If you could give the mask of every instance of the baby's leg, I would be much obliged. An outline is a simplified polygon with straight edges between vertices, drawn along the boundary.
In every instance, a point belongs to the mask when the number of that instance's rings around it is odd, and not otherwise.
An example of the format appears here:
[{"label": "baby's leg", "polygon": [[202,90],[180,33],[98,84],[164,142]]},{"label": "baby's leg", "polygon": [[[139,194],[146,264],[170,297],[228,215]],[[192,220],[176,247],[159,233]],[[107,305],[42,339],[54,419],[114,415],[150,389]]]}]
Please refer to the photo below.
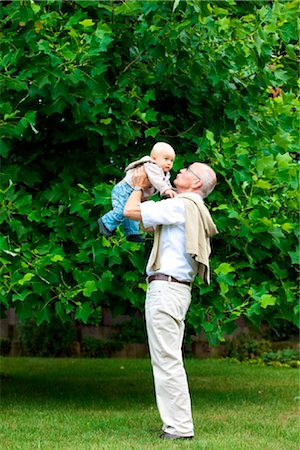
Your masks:
[{"label": "baby's leg", "polygon": [[125,236],[135,235],[139,235],[139,221],[127,219],[125,218],[123,222],[124,232]]},{"label": "baby's leg", "polygon": [[125,220],[123,213],[125,204],[132,190],[132,189],[127,183],[123,182],[119,182],[112,190],[112,205],[113,209],[108,212],[104,215],[103,215],[101,219],[106,228],[111,232],[119,225]]}]

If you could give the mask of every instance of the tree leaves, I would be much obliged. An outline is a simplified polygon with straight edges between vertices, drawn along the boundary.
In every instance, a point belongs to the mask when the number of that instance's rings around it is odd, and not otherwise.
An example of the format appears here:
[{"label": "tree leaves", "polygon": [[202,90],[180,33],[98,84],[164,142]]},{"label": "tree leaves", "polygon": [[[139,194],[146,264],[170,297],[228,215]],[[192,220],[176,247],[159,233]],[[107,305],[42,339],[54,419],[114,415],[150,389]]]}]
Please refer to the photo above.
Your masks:
[{"label": "tree leaves", "polygon": [[257,324],[282,318],[297,323],[294,312],[297,292],[298,168],[297,163],[299,102],[297,96],[296,18],[297,1],[258,2],[145,2],[139,1],[111,2],[73,1],[71,9],[69,3],[46,0],[42,2],[6,2],[1,11],[1,130],[0,153],[2,157],[0,200],[1,298],[6,307],[13,305],[21,319],[35,313],[38,322],[48,320],[52,305],[63,321],[72,314],[87,324],[103,304],[122,312],[130,307],[143,308],[145,263],[150,249],[126,241],[121,227],[111,238],[99,237],[97,218],[110,208],[112,186],[121,178],[127,163],[148,153],[155,140],[168,141],[177,149],[173,175],[184,166],[198,160],[210,163],[218,173],[218,185],[207,201],[220,232],[212,241],[212,284],[208,287],[196,284],[189,322],[198,330],[203,326],[212,342],[216,343],[241,314]]}]

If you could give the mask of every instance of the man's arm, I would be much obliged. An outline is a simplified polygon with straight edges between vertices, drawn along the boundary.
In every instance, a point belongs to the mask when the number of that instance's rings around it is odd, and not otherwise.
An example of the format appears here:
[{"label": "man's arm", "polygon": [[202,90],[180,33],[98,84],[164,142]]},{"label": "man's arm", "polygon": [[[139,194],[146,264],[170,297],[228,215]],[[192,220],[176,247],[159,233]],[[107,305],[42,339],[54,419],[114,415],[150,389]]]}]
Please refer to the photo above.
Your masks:
[{"label": "man's arm", "polygon": [[129,219],[141,221],[142,220],[140,204],[141,204],[143,190],[151,186],[148,179],[143,167],[139,167],[136,171],[133,177],[133,186],[136,187],[141,188],[141,190],[133,190],[128,199],[125,205],[123,213],[125,217]]},{"label": "man's arm", "polygon": [[138,191],[132,191],[125,205],[123,214],[128,219],[141,221],[142,219],[141,214],[141,210],[140,206],[142,197],[142,190]]}]

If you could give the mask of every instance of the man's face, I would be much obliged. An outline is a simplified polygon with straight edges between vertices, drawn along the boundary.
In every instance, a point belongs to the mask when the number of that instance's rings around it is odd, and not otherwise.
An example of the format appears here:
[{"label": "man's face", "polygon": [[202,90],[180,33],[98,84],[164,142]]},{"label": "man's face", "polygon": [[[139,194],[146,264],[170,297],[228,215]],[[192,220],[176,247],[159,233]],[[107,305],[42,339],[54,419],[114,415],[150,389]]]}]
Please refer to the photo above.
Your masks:
[{"label": "man's face", "polygon": [[177,175],[174,181],[174,185],[178,188],[183,189],[191,189],[192,185],[197,181],[198,181],[202,178],[198,175],[197,170],[197,168],[199,173],[199,169],[194,163],[187,168],[181,169]]}]

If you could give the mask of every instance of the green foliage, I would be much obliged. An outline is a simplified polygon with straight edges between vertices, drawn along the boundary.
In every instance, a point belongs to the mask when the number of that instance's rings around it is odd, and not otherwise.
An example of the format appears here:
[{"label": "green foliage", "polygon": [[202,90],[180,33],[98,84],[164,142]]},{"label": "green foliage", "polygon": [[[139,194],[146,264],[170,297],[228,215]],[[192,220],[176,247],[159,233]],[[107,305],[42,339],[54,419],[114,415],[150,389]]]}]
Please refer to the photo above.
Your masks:
[{"label": "green foliage", "polygon": [[38,356],[46,357],[71,356],[74,354],[75,329],[73,323],[63,324],[58,318],[52,317],[50,323],[45,322],[38,326],[31,318],[20,323],[19,330],[20,334],[19,338],[21,351],[23,355]]},{"label": "green foliage", "polygon": [[278,367],[284,366],[289,367],[300,368],[300,363],[299,350],[287,348],[275,351],[273,351],[272,341],[264,339],[255,339],[248,335],[240,335],[224,344],[226,348],[224,356],[235,359],[239,361],[248,361],[254,364],[263,364]]},{"label": "green foliage", "polygon": [[121,342],[132,343],[146,343],[146,332],[144,320],[140,317],[134,316],[129,320],[125,321],[115,326],[119,330],[115,334],[115,339]]},{"label": "green foliage", "polygon": [[286,321],[282,320],[277,320],[272,327],[268,330],[267,335],[268,333],[268,338],[274,342],[278,341],[297,340],[299,336],[299,330],[297,325],[294,325]]},{"label": "green foliage", "polygon": [[300,368],[300,364],[299,351],[291,349],[285,349],[275,352],[268,352],[263,354],[261,360],[267,365],[276,365],[275,362],[282,364],[287,365],[290,367]]},{"label": "green foliage", "polygon": [[265,353],[272,351],[272,345],[270,341],[263,339],[258,340],[252,338],[247,335],[241,335],[229,341],[226,345],[227,349],[226,352],[226,356],[238,359],[239,361],[243,361],[260,357]]},{"label": "green foliage", "polygon": [[81,351],[82,356],[90,358],[104,358],[111,357],[114,351],[121,350],[123,346],[122,343],[112,340],[107,340],[99,339],[88,337],[82,340]]},{"label": "green foliage", "polygon": [[37,325],[49,321],[52,307],[63,322],[72,315],[85,323],[100,321],[102,305],[109,306],[115,315],[124,313],[130,304],[139,310],[143,309],[145,286],[143,275],[151,241],[144,247],[126,242],[120,229],[113,238],[98,237],[97,218],[109,209],[111,188],[128,162],[148,153],[155,140],[167,140],[177,149],[174,171],[198,159],[210,163],[218,174],[219,184],[208,201],[220,233],[213,241],[212,284],[208,287],[197,282],[188,321],[197,331],[203,328],[214,345],[234,329],[234,320],[242,314],[257,326],[264,320],[271,324],[280,319],[298,325],[299,307],[297,303],[298,228],[298,169],[296,158],[298,143],[297,123],[299,111],[297,96],[297,1],[212,2],[184,1],[167,2],[137,1],[111,2],[71,1],[67,2],[22,0],[2,3],[0,7],[1,39],[0,59],[1,79],[0,119],[1,135],[0,240],[0,296],[4,309],[13,306],[22,321],[34,315]]},{"label": "green foliage", "polygon": [[11,340],[7,338],[1,338],[0,341],[0,355],[5,356],[9,355],[11,348]]}]

